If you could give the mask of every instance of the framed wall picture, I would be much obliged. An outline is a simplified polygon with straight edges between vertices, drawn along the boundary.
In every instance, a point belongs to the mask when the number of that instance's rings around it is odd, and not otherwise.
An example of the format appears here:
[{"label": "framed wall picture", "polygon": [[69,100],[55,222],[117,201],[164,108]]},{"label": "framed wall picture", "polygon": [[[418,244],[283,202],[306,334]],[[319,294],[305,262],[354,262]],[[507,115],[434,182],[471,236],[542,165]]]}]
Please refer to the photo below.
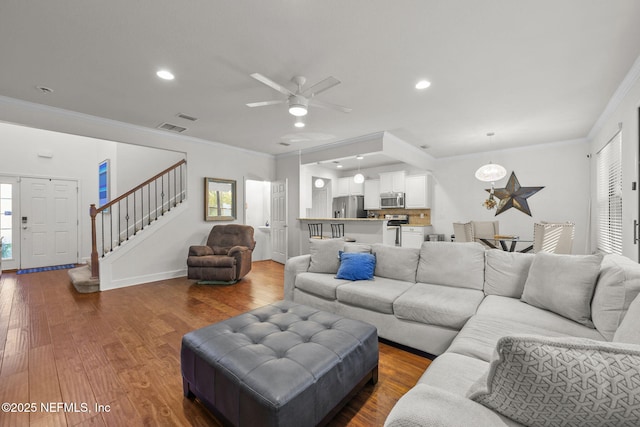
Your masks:
[{"label": "framed wall picture", "polygon": [[231,221],[236,219],[236,181],[233,180],[204,177],[205,186],[204,190],[205,206],[205,221]]}]

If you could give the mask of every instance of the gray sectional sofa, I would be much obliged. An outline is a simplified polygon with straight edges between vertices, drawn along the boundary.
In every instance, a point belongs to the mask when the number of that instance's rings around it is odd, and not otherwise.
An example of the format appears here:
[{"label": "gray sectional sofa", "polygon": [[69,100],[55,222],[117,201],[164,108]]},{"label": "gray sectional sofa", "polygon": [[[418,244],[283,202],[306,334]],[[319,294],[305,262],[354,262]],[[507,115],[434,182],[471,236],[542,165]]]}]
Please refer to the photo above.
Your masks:
[{"label": "gray sectional sofa", "polygon": [[[448,426],[595,425],[640,425],[640,314],[640,297],[631,305],[640,290],[640,265],[622,256],[527,254],[488,250],[478,243],[425,242],[420,250],[375,244],[361,245],[331,239],[311,242],[310,254],[288,259],[285,268],[284,298],[376,325],[381,337],[437,356],[415,386],[396,405],[385,423],[389,426]],[[338,251],[374,253],[376,259],[374,279],[353,281],[335,278],[340,264]]]}]

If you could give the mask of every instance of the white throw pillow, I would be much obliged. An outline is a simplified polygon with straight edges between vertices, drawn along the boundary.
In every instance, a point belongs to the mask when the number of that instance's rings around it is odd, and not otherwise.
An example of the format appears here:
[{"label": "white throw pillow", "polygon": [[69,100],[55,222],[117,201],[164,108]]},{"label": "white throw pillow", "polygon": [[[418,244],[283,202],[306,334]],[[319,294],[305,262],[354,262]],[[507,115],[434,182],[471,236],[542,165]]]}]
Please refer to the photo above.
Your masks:
[{"label": "white throw pillow", "polygon": [[526,426],[604,427],[609,426],[640,426],[640,347],[573,338],[554,338],[527,336],[510,336],[499,339],[488,374],[477,382],[468,394],[469,398]]},{"label": "white throw pillow", "polygon": [[594,328],[591,318],[591,302],[603,255],[564,255],[541,252],[535,255],[528,274],[521,300],[531,305],[553,312],[589,327]]}]

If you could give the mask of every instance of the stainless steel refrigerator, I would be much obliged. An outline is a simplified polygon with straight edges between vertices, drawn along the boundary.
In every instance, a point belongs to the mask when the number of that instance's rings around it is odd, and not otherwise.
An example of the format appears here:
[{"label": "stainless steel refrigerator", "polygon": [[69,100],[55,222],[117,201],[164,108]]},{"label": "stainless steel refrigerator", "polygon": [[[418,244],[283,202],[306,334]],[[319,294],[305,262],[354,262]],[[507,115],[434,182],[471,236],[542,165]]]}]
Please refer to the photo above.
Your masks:
[{"label": "stainless steel refrigerator", "polygon": [[364,209],[364,196],[343,196],[333,198],[333,208],[332,212],[334,218],[366,218],[366,213]]}]

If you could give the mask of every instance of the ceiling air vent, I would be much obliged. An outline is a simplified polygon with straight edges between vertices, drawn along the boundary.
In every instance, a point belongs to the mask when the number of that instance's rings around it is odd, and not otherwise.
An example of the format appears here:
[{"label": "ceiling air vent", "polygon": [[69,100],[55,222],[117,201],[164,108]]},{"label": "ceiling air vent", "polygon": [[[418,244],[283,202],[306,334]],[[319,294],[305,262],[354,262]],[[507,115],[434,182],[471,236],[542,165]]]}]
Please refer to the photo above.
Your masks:
[{"label": "ceiling air vent", "polygon": [[178,115],[177,113],[177,117],[183,119],[191,121],[195,121],[199,120],[197,118],[183,113],[179,113]]},{"label": "ceiling air vent", "polygon": [[187,128],[167,123],[166,122],[159,125],[158,128],[172,132],[179,133],[181,133],[187,130]]},{"label": "ceiling air vent", "polygon": [[280,142],[277,144],[284,146],[289,146],[292,144],[284,142]]}]

